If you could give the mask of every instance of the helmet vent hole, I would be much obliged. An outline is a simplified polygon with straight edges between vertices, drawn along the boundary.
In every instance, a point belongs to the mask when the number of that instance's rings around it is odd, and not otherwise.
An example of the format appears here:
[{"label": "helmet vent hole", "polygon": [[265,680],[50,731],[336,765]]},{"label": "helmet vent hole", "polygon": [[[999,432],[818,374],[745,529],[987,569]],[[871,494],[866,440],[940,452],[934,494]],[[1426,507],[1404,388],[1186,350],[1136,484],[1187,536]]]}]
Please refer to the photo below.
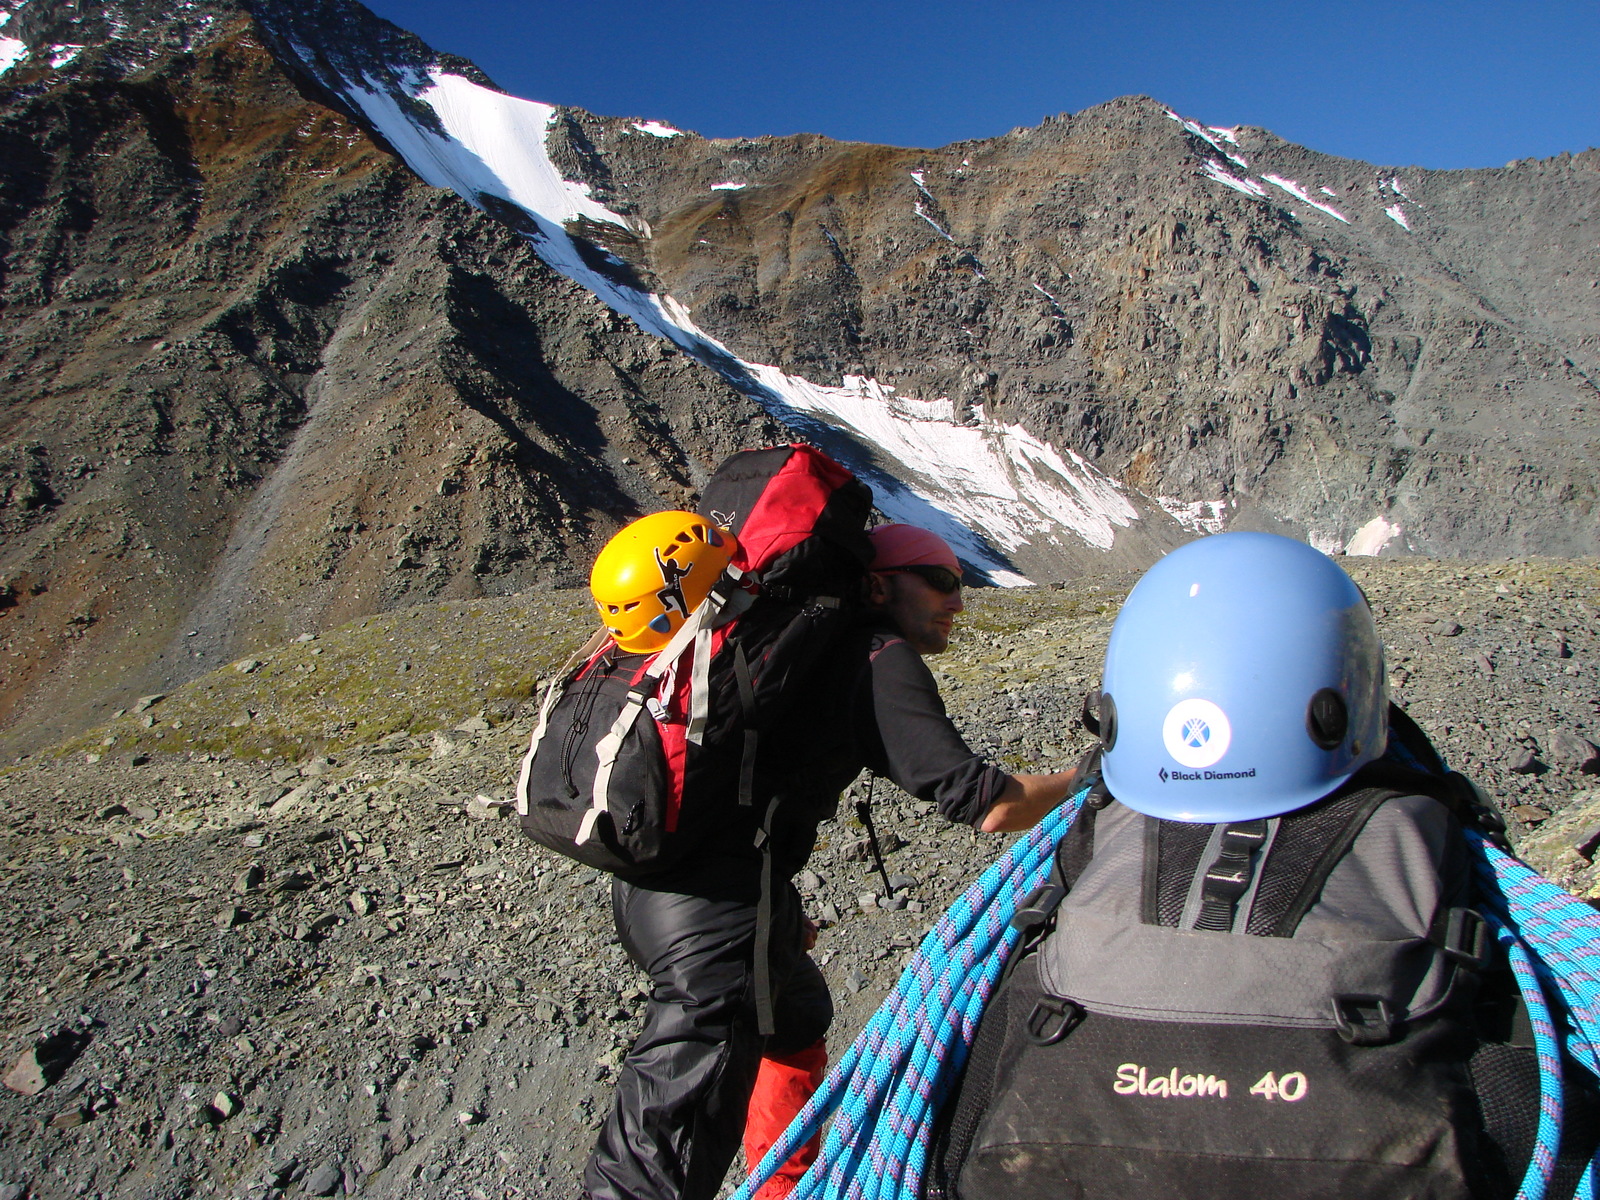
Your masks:
[{"label": "helmet vent hole", "polygon": [[1306,727],[1309,735],[1315,744],[1325,750],[1334,750],[1341,745],[1348,730],[1348,712],[1344,701],[1337,691],[1329,688],[1318,690],[1307,706]]},{"label": "helmet vent hole", "polygon": [[[640,602],[638,601],[631,601],[622,606],[621,611],[632,611],[638,607]],[[614,609],[613,611],[618,611]]]}]

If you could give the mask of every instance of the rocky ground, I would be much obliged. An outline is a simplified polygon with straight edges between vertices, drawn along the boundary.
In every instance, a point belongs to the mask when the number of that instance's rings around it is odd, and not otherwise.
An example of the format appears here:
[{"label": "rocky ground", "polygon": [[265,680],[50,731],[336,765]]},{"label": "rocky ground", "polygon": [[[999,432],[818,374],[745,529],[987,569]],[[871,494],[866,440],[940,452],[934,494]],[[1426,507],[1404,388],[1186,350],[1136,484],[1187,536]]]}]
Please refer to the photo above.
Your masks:
[{"label": "rocky ground", "polygon": [[[132,709],[78,740],[0,771],[4,856],[0,866],[0,1066],[15,1089],[0,1090],[0,1197],[294,1196],[569,1197],[643,1003],[643,981],[609,935],[605,877],[532,847],[506,814],[514,768],[532,721],[526,695],[588,624],[580,593],[422,606],[269,649]],[[1600,565],[1591,560],[1474,562],[1346,560],[1378,609],[1397,694],[1451,758],[1501,801],[1523,851],[1579,895],[1600,893],[1600,870],[1591,864],[1600,807],[1593,742],[1600,739]],[[952,651],[935,663],[951,708],[976,745],[1017,769],[1062,766],[1087,742],[1074,720],[1129,576],[973,597]],[[853,820],[832,824],[802,886],[824,927],[816,952],[839,1000],[838,1046],[861,1026],[943,904],[1001,849],[1002,841],[928,819],[924,806],[878,783],[874,809],[905,907],[885,908]]]}]

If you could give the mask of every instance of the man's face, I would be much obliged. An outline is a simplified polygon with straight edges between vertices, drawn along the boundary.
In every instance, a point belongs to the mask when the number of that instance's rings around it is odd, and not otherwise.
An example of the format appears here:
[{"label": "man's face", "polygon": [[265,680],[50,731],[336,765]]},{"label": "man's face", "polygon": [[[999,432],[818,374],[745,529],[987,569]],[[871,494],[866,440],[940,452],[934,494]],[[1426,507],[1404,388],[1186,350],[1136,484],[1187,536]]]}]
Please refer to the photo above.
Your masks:
[{"label": "man's face", "polygon": [[870,574],[870,600],[873,606],[890,617],[910,645],[923,655],[939,654],[948,647],[954,616],[964,608],[960,587],[944,594],[918,575],[907,571],[880,571]]}]

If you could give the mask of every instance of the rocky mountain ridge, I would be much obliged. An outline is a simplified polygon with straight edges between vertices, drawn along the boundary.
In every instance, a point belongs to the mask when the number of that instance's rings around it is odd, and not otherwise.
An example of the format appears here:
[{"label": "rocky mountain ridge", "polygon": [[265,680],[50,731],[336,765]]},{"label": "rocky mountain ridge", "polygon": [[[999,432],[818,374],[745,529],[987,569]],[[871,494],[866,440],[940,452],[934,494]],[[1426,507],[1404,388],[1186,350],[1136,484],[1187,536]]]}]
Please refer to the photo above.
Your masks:
[{"label": "rocky mountain ridge", "polygon": [[1279,528],[1334,550],[1486,554],[1594,552],[1594,410],[1600,265],[1591,230],[1600,172],[1595,153],[1484,172],[1393,171],[1321,156],[1253,129],[1214,130],[1137,97],[941,151],[847,145],[812,137],[708,141],[655,122],[550,108],[537,154],[599,214],[557,220],[483,177],[460,198],[418,182],[416,146],[461,146],[432,90],[444,76],[480,106],[490,81],[350,3],[62,4],[29,0],[0,31],[27,49],[0,77],[0,649],[0,740],[14,750],[40,744],[252,649],[429,597],[471,597],[577,583],[597,543],[636,511],[692,501],[709,468],[733,448],[811,435],[869,474],[884,504],[960,531],[978,569],[1045,580],[1145,562],[1200,528]]}]

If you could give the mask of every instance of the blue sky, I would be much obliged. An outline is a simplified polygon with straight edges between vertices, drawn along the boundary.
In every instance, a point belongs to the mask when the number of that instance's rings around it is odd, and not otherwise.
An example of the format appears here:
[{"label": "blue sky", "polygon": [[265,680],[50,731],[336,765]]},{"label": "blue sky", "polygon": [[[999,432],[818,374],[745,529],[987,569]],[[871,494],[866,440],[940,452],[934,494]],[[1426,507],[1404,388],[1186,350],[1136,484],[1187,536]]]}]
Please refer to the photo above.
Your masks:
[{"label": "blue sky", "polygon": [[585,0],[552,5],[541,0],[367,0],[375,12],[418,34],[434,48],[470,58],[511,94],[612,115],[659,119],[713,138],[813,132],[844,139],[930,147],[961,139],[995,136],[1053,113],[1077,111],[1121,95],[1143,92],[1211,125],[1254,124],[1317,150],[1392,166],[1483,167],[1600,145],[1600,4],[1595,1],[1316,2],[1124,0],[1116,3],[923,0],[814,0],[790,4],[745,0]]}]

